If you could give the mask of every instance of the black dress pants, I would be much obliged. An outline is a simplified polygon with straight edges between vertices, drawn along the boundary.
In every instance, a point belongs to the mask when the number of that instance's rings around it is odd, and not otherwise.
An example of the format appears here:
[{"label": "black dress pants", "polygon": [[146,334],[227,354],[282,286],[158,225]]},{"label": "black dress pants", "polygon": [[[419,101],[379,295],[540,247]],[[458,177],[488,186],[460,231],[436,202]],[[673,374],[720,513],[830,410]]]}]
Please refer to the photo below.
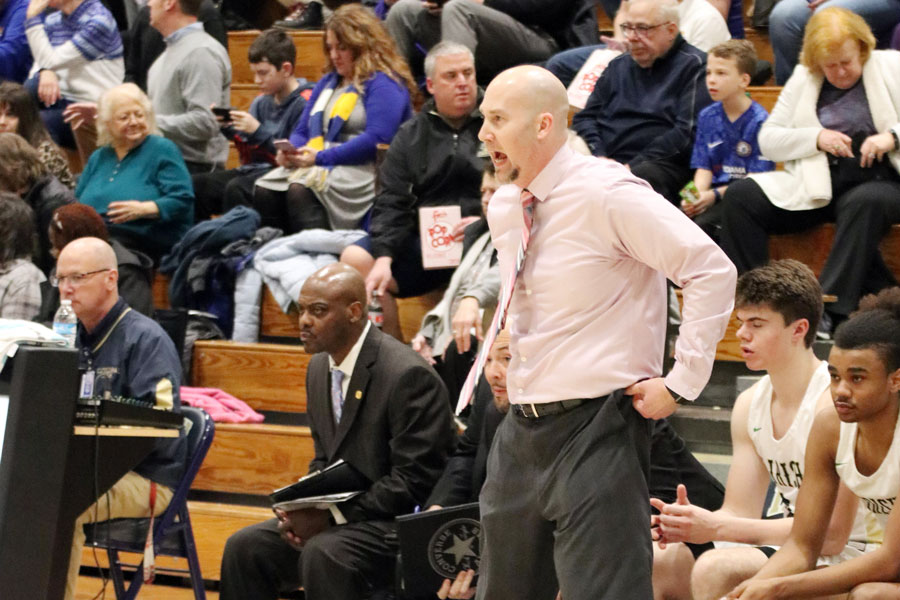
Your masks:
[{"label": "black dress pants", "polygon": [[652,551],[648,525],[650,517],[647,481],[649,471],[650,423],[634,410],[631,398],[619,390],[605,398],[594,399],[570,411],[532,420],[511,413],[498,428],[488,461],[487,476],[480,498],[484,542],[476,597],[481,600],[554,600],[558,589],[565,600],[649,600],[653,597],[651,581]]},{"label": "black dress pants", "polygon": [[722,248],[735,264],[740,274],[768,262],[768,235],[799,232],[826,222],[835,222],[835,236],[831,251],[819,277],[824,293],[836,295],[838,300],[828,307],[829,312],[844,316],[855,310],[861,297],[896,283],[879,252],[878,245],[892,224],[900,222],[900,181],[873,181],[860,184],[843,193],[822,208],[802,211],[790,211],[774,206],[756,182],[749,178],[730,183],[724,198],[721,237]]},{"label": "black dress pants", "polygon": [[236,169],[222,170],[192,175],[195,199],[195,222],[209,219],[213,215],[220,215],[239,205],[252,206],[253,192],[255,180],[272,168],[267,166],[259,169]]},{"label": "black dress pants", "polygon": [[278,522],[275,518],[240,530],[228,539],[223,556],[221,573],[220,600],[276,600],[279,593],[298,589],[302,584],[307,600],[360,600],[371,597],[374,592],[390,587],[394,579],[397,550],[396,544],[392,542],[395,524],[385,521],[368,521],[332,527],[310,539],[300,551],[294,550],[280,536],[277,526]]}]

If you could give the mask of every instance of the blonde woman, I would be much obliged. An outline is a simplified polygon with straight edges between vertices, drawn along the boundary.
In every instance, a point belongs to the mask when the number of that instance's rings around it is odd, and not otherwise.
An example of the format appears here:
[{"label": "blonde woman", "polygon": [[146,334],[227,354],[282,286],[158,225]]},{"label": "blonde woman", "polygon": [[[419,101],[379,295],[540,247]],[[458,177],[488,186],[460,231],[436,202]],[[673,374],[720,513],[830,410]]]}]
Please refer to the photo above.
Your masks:
[{"label": "blonde woman", "polygon": [[836,325],[855,310],[861,296],[895,283],[877,247],[892,223],[900,221],[900,52],[874,50],[876,40],[863,18],[843,8],[829,8],[818,11],[807,23],[800,63],[786,84],[773,111],[759,132],[759,146],[765,158],[784,163],[784,170],[752,175],[729,186],[724,198],[721,245],[741,273],[768,262],[767,235],[801,231],[825,222],[835,222],[836,230],[833,248],[819,277],[824,293],[837,296],[837,301],[826,306],[825,330],[829,321]]},{"label": "blonde woman", "polygon": [[91,156],[78,182],[75,193],[78,200],[93,207],[107,222],[110,236],[120,241],[128,248],[146,253],[156,262],[181,238],[193,222],[194,202],[191,180],[180,152],[175,144],[159,135],[149,99],[135,84],[127,83],[110,89],[101,96],[98,106],[97,122],[99,147]]}]

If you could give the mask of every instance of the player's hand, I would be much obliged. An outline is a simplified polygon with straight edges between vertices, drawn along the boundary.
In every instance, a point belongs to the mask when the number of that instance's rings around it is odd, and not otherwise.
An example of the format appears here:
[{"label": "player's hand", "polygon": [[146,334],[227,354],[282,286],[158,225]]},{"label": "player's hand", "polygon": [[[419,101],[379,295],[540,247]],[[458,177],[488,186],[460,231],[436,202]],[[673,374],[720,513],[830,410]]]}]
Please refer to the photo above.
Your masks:
[{"label": "player's hand", "polygon": [[460,599],[467,600],[473,598],[476,592],[476,588],[471,585],[476,571],[470,570],[459,572],[452,583],[449,579],[445,579],[437,593],[437,597],[442,600],[448,599]]},{"label": "player's hand", "polygon": [[690,203],[683,201],[681,203],[681,208],[686,215],[692,218],[704,212],[715,203],[715,193],[711,190],[707,190],[699,193],[699,198],[697,201]]},{"label": "player's hand", "polygon": [[644,418],[658,420],[671,415],[677,407],[676,401],[671,395],[665,385],[663,377],[640,381],[626,388],[625,394],[632,396],[633,406]]},{"label": "player's hand", "polygon": [[483,339],[483,333],[482,320],[480,314],[480,306],[478,300],[473,297],[464,297],[460,302],[456,312],[452,318],[451,325],[457,348],[457,352],[461,354],[469,351],[471,344],[471,332],[474,327],[476,338],[481,342]]},{"label": "player's hand", "polygon": [[425,359],[430,365],[434,365],[436,362],[433,357],[433,349],[425,337],[421,334],[417,334],[411,342],[412,349]]},{"label": "player's hand", "polygon": [[391,269],[392,257],[383,256],[376,259],[373,266],[365,280],[367,298],[371,299],[374,296],[382,296],[387,290],[393,278]]},{"label": "player's hand", "polygon": [[651,498],[649,503],[661,513],[651,517],[651,524],[658,526],[658,539],[660,548],[664,548],[667,543],[687,542],[701,544],[717,539],[717,521],[713,513],[701,507],[689,503],[686,487],[681,483],[677,487],[677,498],[675,503],[667,504],[656,498]]},{"label": "player's hand", "polygon": [[895,142],[893,135],[889,132],[868,136],[862,144],[860,150],[860,166],[866,168],[873,166],[876,160],[880,162],[886,154],[894,149]]},{"label": "player's hand", "polygon": [[249,112],[237,110],[232,110],[229,114],[232,124],[236,130],[248,134],[252,134],[256,132],[260,126],[260,122],[249,113]]},{"label": "player's hand", "polygon": [[59,84],[59,79],[57,75],[54,71],[48,69],[44,69],[39,72],[38,89],[38,98],[48,107],[54,105],[60,99],[61,95]]},{"label": "player's hand", "polygon": [[783,585],[780,578],[773,578],[769,579],[751,579],[743,582],[720,600],[776,600],[787,597],[784,595]]},{"label": "player's hand", "polygon": [[838,157],[853,157],[851,146],[852,139],[845,134],[834,130],[824,129],[817,135],[817,148],[820,150]]},{"label": "player's hand", "polygon": [[92,102],[81,102],[77,103],[73,103],[67,106],[63,113],[64,121],[70,125],[73,130],[77,129],[85,124],[89,125],[95,122],[97,114],[97,104]]}]

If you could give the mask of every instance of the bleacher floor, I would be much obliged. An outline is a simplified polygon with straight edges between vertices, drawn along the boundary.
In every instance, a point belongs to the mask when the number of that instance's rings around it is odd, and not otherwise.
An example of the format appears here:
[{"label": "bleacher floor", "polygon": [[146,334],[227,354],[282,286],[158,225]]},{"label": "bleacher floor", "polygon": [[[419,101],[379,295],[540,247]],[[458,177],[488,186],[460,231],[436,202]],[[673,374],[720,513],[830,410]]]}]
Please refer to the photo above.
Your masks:
[{"label": "bleacher floor", "polygon": [[[138,595],[142,600],[193,600],[193,593],[190,587],[176,587],[161,585],[148,585],[144,584]],[[75,596],[76,600],[92,600],[101,591],[102,581],[99,577],[87,576],[80,576],[78,582],[78,588]],[[108,582],[105,597],[108,600],[115,600],[115,594],[112,583]],[[206,590],[206,596],[208,600],[218,600],[219,596],[218,592]]]}]

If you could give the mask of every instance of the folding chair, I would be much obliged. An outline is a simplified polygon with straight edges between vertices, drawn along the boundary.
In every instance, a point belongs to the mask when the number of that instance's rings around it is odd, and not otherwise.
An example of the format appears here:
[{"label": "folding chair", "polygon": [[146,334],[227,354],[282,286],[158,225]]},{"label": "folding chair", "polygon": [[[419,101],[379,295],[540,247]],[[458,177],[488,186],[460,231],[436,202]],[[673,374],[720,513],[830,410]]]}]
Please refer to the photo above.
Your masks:
[{"label": "folding chair", "polygon": [[[213,440],[215,429],[214,423],[206,411],[182,405],[182,413],[193,423],[188,434],[186,469],[167,509],[155,520],[153,538],[155,556],[161,555],[187,558],[188,569],[157,569],[157,571],[181,575],[190,574],[195,600],[205,600],[205,590],[187,506],[187,493],[198,470]],[[118,552],[143,554],[150,518],[121,518],[98,523],[87,523],[84,528],[87,537],[86,544],[107,549],[111,575],[117,600],[130,600],[136,597],[143,583],[142,569],[143,561],[137,565],[122,563]],[[126,590],[122,566],[137,568]]]}]

